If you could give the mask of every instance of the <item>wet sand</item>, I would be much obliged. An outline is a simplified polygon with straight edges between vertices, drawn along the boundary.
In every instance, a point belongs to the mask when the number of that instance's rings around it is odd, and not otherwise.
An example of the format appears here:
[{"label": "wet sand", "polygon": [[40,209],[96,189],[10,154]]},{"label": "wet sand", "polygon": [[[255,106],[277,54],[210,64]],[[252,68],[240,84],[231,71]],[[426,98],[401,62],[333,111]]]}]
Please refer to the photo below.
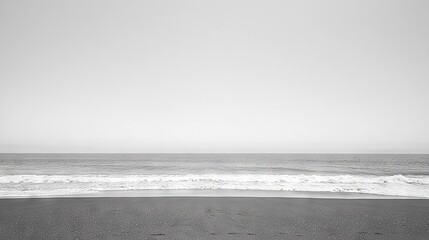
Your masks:
[{"label": "wet sand", "polygon": [[127,198],[51,198],[29,199],[0,199],[0,239],[7,239],[342,239],[429,239],[429,200],[425,199],[406,200],[402,199],[336,199],[284,198],[196,197],[168,197],[158,198],[131,197]]}]

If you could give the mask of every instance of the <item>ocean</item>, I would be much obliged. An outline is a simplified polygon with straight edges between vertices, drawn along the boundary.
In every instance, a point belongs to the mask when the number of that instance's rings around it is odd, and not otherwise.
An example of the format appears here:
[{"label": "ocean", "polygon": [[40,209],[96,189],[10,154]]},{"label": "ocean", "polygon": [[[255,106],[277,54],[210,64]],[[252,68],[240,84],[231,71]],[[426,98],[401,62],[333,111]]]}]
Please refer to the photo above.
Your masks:
[{"label": "ocean", "polygon": [[429,155],[346,154],[0,154],[0,197],[30,197],[87,194],[108,191],[161,190],[254,190],[259,191],[341,193],[362,193],[388,196],[417,197],[429,198]]}]

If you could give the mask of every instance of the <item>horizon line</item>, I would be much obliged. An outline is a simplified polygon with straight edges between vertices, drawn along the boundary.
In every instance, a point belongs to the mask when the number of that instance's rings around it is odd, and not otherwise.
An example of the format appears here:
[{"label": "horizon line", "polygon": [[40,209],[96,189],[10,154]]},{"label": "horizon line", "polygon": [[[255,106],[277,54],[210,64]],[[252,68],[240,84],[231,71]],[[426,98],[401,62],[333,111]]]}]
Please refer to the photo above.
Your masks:
[{"label": "horizon line", "polygon": [[371,152],[0,152],[0,154],[328,154],[342,154],[347,155],[345,154],[364,155],[429,155],[429,153],[403,153],[375,152],[377,153]]}]

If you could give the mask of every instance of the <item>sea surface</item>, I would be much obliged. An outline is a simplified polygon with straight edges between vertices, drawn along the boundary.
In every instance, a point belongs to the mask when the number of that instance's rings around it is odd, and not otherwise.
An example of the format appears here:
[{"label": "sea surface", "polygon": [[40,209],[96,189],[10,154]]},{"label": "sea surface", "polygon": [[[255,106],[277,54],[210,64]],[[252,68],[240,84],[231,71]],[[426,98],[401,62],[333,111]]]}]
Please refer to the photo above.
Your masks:
[{"label": "sea surface", "polygon": [[69,195],[94,193],[106,191],[165,190],[243,190],[270,191],[360,193],[395,196],[429,198],[429,155],[395,155],[375,154],[371,155],[353,154],[0,154],[0,197],[27,197]]}]

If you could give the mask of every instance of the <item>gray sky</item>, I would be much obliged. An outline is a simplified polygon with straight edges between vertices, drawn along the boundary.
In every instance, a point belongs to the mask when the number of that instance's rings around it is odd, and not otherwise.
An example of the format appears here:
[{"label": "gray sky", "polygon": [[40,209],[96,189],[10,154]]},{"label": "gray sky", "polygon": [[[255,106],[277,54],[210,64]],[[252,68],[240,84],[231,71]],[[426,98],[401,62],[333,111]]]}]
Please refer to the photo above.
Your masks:
[{"label": "gray sky", "polygon": [[360,152],[429,153],[429,2],[408,0],[304,1],[219,1],[38,1],[0,0],[0,152]]}]

